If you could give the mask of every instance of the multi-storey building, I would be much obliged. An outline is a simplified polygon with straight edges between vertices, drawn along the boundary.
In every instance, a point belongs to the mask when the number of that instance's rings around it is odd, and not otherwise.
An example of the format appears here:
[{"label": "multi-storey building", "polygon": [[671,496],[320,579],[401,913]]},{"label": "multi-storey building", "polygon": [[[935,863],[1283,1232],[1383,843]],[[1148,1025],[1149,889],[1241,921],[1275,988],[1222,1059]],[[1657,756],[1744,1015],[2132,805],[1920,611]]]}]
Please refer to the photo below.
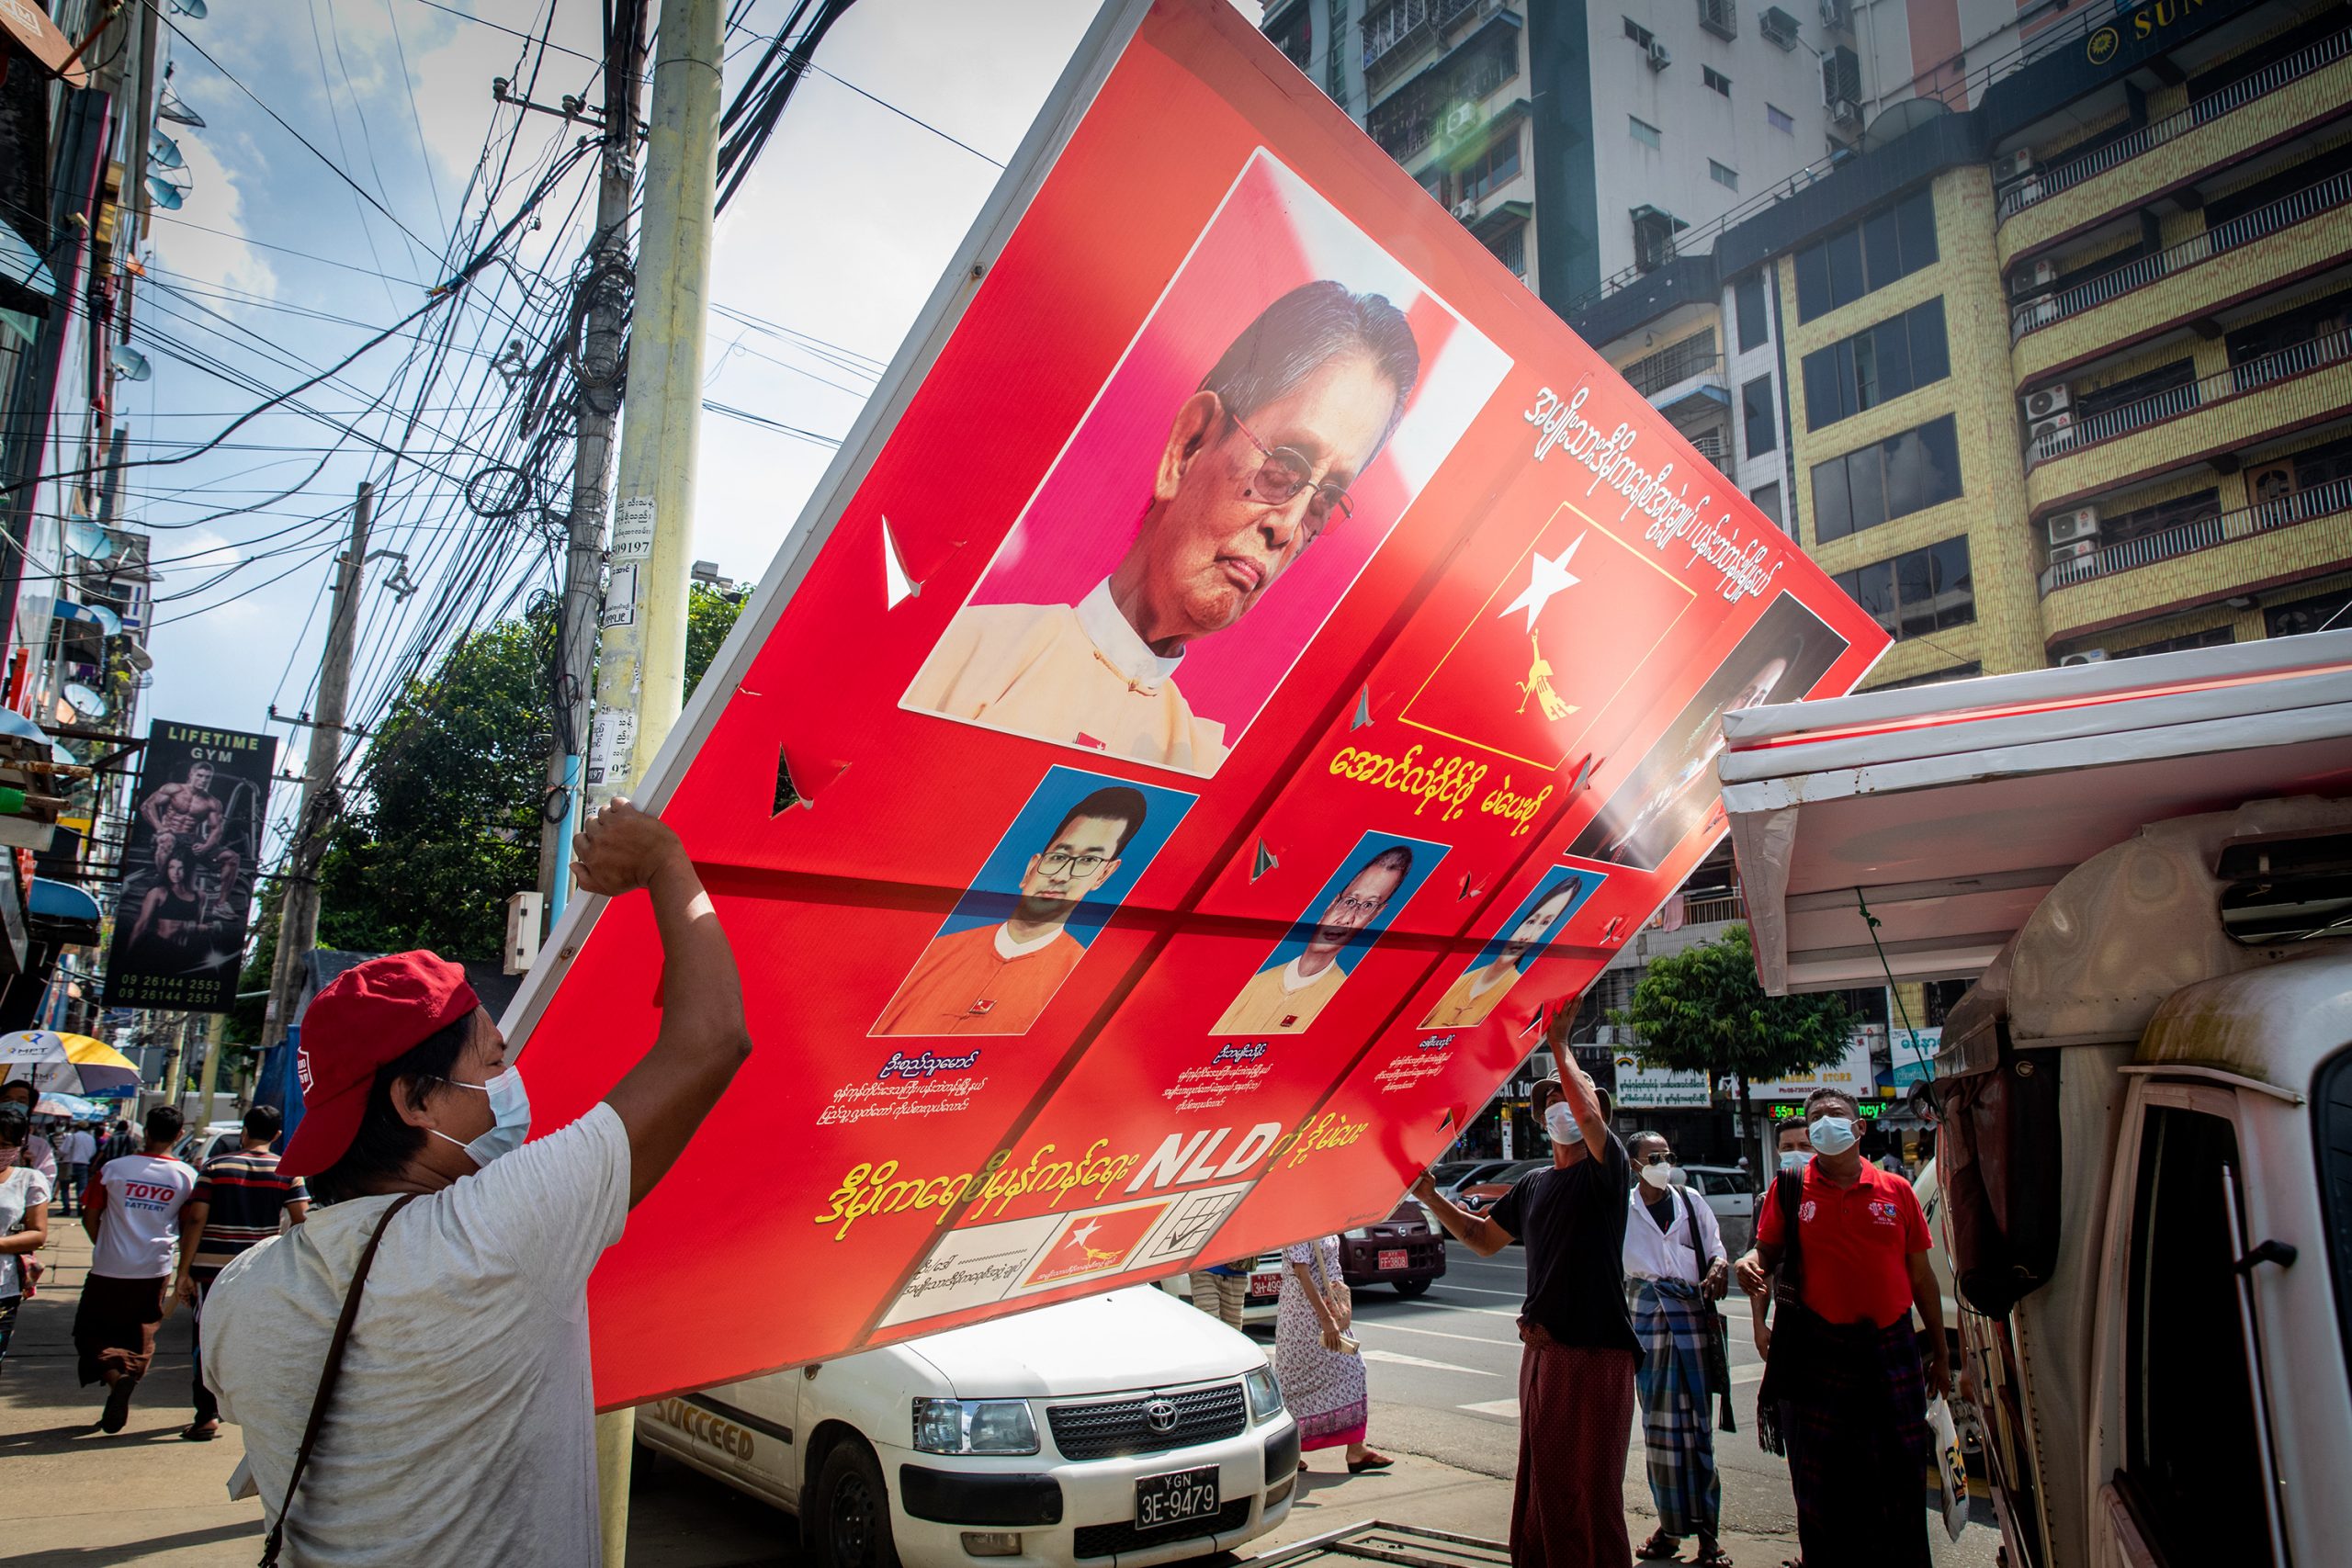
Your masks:
[{"label": "multi-storey building", "polygon": [[[147,671],[148,537],[122,514],[124,454],[130,434],[118,400],[119,384],[146,375],[145,358],[129,344],[134,261],[157,186],[174,188],[153,171],[176,150],[156,126],[163,19],[159,9],[89,0],[16,1],[0,15],[0,705],[8,765],[106,765],[96,778],[48,773],[39,804],[0,819],[0,844],[37,852],[22,909],[0,908],[0,1030],[42,1021],[80,1032],[101,1032],[91,980],[101,911],[83,882],[110,903],[130,807],[128,772]],[[0,877],[0,906],[18,901],[19,880]]]},{"label": "multi-storey building", "polygon": [[1631,0],[1590,6],[1577,0],[1278,0],[1265,10],[1266,34],[1555,310],[1600,288],[1603,279],[1654,265],[1672,254],[1673,238],[1780,186],[1853,141],[1862,128],[1862,74],[1844,0],[1804,0],[1804,13],[1726,0]]}]

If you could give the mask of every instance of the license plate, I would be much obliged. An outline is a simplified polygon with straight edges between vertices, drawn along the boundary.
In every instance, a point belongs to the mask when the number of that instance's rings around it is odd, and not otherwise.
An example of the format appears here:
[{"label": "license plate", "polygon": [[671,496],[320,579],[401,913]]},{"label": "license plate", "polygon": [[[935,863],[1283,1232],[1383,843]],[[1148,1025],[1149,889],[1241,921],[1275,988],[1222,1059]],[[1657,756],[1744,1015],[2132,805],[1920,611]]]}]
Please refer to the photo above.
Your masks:
[{"label": "license plate", "polygon": [[1400,1270],[1408,1268],[1408,1249],[1378,1250],[1376,1267],[1383,1271],[1394,1269]]},{"label": "license plate", "polygon": [[1136,1483],[1136,1528],[1144,1530],[1161,1529],[1216,1515],[1220,1507],[1218,1469],[1214,1466],[1143,1478]]},{"label": "license plate", "polygon": [[1280,1296],[1281,1280],[1280,1275],[1256,1275],[1251,1277],[1248,1293],[1252,1297],[1271,1298]]}]

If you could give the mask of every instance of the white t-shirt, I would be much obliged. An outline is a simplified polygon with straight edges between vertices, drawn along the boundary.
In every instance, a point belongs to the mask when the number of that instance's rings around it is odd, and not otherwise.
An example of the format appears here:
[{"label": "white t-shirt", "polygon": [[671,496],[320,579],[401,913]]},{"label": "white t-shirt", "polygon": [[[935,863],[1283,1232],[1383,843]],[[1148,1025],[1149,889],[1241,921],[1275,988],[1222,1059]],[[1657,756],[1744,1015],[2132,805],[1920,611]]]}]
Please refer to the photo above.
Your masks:
[{"label": "white t-shirt", "polygon": [[[0,1235],[12,1232],[21,1221],[26,1211],[50,1200],[54,1189],[47,1177],[32,1167],[12,1167],[0,1176]],[[22,1294],[19,1254],[0,1254],[0,1301]]]},{"label": "white t-shirt", "polygon": [[104,1166],[97,1183],[105,1191],[99,1231],[91,1266],[92,1274],[122,1279],[157,1279],[172,1273],[178,1214],[198,1182],[198,1172],[179,1160],[141,1153],[119,1157]]},{"label": "white t-shirt", "polygon": [[[619,1114],[602,1103],[574,1122],[406,1207],[390,1224],[368,1277],[329,1419],[286,1520],[284,1563],[401,1568],[420,1562],[472,1562],[575,1568],[601,1561],[585,1281],[602,1251],[620,1236],[628,1211],[631,1156]],[[367,1197],[311,1210],[305,1223],[250,1248],[225,1267],[209,1292],[200,1325],[203,1371],[228,1420],[241,1424],[249,1469],[269,1516],[279,1509],[331,1337],[359,1255],[392,1198]]]},{"label": "white t-shirt", "polygon": [[60,1151],[62,1158],[67,1165],[86,1165],[94,1158],[96,1142],[87,1131],[77,1129],[66,1134],[61,1143]]}]

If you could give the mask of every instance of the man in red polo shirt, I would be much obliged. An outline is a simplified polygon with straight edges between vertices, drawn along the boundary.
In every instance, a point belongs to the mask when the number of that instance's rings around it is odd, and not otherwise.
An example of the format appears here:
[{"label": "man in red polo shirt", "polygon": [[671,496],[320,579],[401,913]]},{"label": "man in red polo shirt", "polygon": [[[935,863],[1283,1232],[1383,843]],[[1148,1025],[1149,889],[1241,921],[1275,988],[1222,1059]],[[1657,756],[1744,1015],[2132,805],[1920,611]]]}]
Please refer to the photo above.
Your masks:
[{"label": "man in red polo shirt", "polygon": [[[1949,1392],[1949,1360],[1925,1215],[1909,1183],[1860,1159],[1859,1106],[1843,1091],[1823,1089],[1809,1095],[1804,1111],[1813,1156],[1801,1168],[1779,1172],[1758,1211],[1756,1247],[1736,1269],[1760,1325],[1772,1312],[1765,1379],[1759,1390],[1759,1440],[1789,1459],[1804,1568],[1928,1568],[1930,1561],[1923,1494],[1930,1445],[1925,1416],[1928,1394]],[[1910,1316],[1915,1306],[1926,1325],[1928,1353],[1925,1369]]]}]

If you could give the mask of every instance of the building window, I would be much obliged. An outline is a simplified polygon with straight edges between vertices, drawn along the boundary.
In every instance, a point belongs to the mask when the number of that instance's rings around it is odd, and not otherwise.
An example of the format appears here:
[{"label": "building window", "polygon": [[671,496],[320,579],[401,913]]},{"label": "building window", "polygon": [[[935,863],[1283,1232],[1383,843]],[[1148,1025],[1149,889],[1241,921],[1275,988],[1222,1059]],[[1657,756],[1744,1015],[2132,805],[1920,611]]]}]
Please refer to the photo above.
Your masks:
[{"label": "building window", "polygon": [[[1971,987],[1973,982],[1965,980],[1931,980],[1923,983],[1923,1027],[1941,1028],[1951,1009]],[[1937,678],[1955,678],[1939,671]],[[1895,684],[1931,683],[1925,681]]]},{"label": "building window", "polygon": [[1716,161],[1709,159],[1710,177],[1716,183],[1735,191],[1738,190],[1738,175],[1736,171]]},{"label": "building window", "polygon": [[1276,29],[1271,29],[1268,35],[1283,55],[1303,71],[1309,69],[1312,62],[1312,23],[1310,7],[1303,3],[1289,16],[1280,21]]},{"label": "building window", "polygon": [[2352,624],[2352,588],[2346,588],[2265,609],[2266,635],[2272,637],[2306,634]]},{"label": "building window", "polygon": [[2074,419],[2081,421],[2168,393],[2188,389],[2184,395],[2157,409],[2146,411],[2143,418],[2132,419],[2123,428],[2156,418],[2186,412],[2198,404],[2194,385],[2197,378],[2193,359],[2185,357],[2151,371],[2077,393],[2074,399]]},{"label": "building window", "polygon": [[1943,301],[1939,297],[1804,356],[1802,362],[1808,430],[1817,430],[1945,378],[1950,373]]},{"label": "building window", "polygon": [[1628,17],[1623,19],[1624,37],[1644,50],[1648,50],[1654,41],[1654,34],[1648,29],[1641,26]]},{"label": "building window", "polygon": [[1771,378],[1769,375],[1749,379],[1742,386],[1741,394],[1745,455],[1751,458],[1777,449],[1777,432]]},{"label": "building window", "polygon": [[1781,490],[1780,483],[1776,481],[1758,486],[1748,493],[1750,501],[1767,518],[1777,525],[1783,525]]},{"label": "building window", "polygon": [[1963,535],[1837,576],[1833,581],[1896,639],[1903,640],[1972,623],[1975,620],[1967,538]]},{"label": "building window", "polygon": [[1448,178],[1446,170],[1442,165],[1433,167],[1419,176],[1420,186],[1440,205],[1448,205]]},{"label": "building window", "polygon": [[1892,691],[1920,687],[1976,677],[1982,674],[1981,662],[1972,661],[1939,669],[1917,676],[1871,684],[1865,689],[1871,692]]},{"label": "building window", "polygon": [[1636,265],[1645,271],[1663,265],[1675,257],[1674,235],[1688,225],[1672,215],[1653,207],[1644,206],[1632,213]]},{"label": "building window", "polygon": [[2218,518],[2222,512],[2219,489],[2211,487],[2122,513],[2105,515],[2100,518],[2099,541],[2102,546],[2119,544],[2177,527]]},{"label": "building window", "polygon": [[1824,543],[1957,498],[1962,491],[1954,416],[1949,414],[1899,434],[1812,467],[1815,544]]},{"label": "building window", "polygon": [[1731,96],[1731,79],[1710,66],[1702,66],[1702,82],[1706,87],[1727,98]]},{"label": "building window", "polygon": [[1793,135],[1795,125],[1793,118],[1783,110],[1768,103],[1766,107],[1768,121],[1770,128],[1784,134]]},{"label": "building window", "polygon": [[2180,635],[2123,649],[2110,650],[2109,659],[2127,659],[2208,647],[2231,645],[2235,641],[2233,627],[2226,623],[2199,632]]},{"label": "building window", "polygon": [[1661,147],[1661,134],[1659,129],[1637,118],[1629,116],[1629,131],[1634,140],[1654,149]]},{"label": "building window", "polygon": [[1487,248],[1516,276],[1524,280],[1527,273],[1525,255],[1525,224],[1513,224],[1506,233],[1487,242]]},{"label": "building window", "polygon": [[1741,278],[1735,287],[1735,300],[1738,350],[1745,352],[1765,344],[1770,336],[1764,275],[1759,271]]},{"label": "building window", "polygon": [[1810,321],[1938,261],[1937,239],[1931,190],[1922,189],[1794,254],[1800,321]]},{"label": "building window", "polygon": [[1513,124],[1505,135],[1491,143],[1459,174],[1459,187],[1463,199],[1469,200],[1482,197],[1515,178],[1521,171],[1520,137],[1517,125]]}]

